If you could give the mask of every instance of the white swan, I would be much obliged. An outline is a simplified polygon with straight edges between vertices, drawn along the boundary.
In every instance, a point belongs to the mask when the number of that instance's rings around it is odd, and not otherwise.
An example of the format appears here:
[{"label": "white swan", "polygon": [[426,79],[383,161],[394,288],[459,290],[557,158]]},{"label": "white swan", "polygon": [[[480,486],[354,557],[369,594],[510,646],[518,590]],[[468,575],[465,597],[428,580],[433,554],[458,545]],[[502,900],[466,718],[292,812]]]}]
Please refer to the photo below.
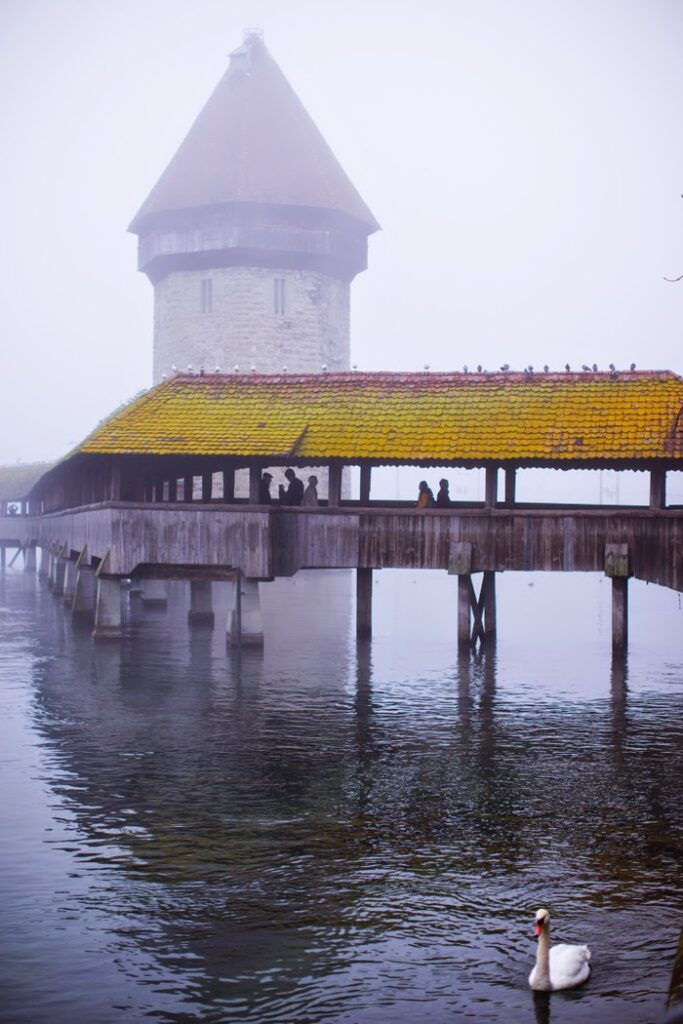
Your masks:
[{"label": "white swan", "polygon": [[541,908],[535,914],[535,935],[539,938],[536,963],[529,976],[529,984],[532,989],[539,991],[552,991],[573,988],[582,984],[588,979],[591,969],[590,965],[591,953],[587,945],[557,944],[551,948],[549,940],[550,926],[550,915],[547,909]]}]

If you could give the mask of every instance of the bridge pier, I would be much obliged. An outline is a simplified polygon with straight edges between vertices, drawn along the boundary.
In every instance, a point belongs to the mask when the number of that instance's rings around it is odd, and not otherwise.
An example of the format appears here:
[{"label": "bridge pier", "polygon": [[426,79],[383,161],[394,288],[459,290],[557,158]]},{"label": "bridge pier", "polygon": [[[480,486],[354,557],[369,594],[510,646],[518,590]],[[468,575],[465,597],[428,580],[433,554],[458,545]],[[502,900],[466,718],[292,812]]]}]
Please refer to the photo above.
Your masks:
[{"label": "bridge pier", "polygon": [[32,545],[27,545],[24,549],[24,571],[26,572],[35,573],[37,564],[36,557],[36,547]]},{"label": "bridge pier", "polygon": [[145,580],[141,595],[141,601],[144,606],[166,606],[168,602],[166,581],[158,579]]},{"label": "bridge pier", "polygon": [[55,554],[53,557],[52,591],[57,596],[64,596],[64,589],[66,570],[66,559],[59,554]]},{"label": "bridge pier", "polygon": [[358,639],[367,639],[371,637],[372,631],[372,604],[373,570],[369,568],[357,568],[356,573],[356,634]]},{"label": "bridge pier", "polygon": [[63,593],[65,604],[72,606],[75,592],[78,571],[76,562],[71,559],[67,559],[65,565],[64,589]]},{"label": "bridge pier", "polygon": [[264,640],[263,623],[258,586],[258,581],[245,578],[239,571],[234,586],[234,606],[229,616],[227,634],[227,641],[232,645],[258,647],[263,646]]},{"label": "bridge pier", "polygon": [[0,570],[4,575],[6,568],[6,549],[4,545],[0,549]]},{"label": "bridge pier", "polygon": [[100,577],[98,581],[94,631],[93,629],[93,639],[120,639],[122,635],[121,594],[121,584],[119,579]]},{"label": "bridge pier", "polygon": [[96,581],[94,569],[83,561],[83,555],[77,564],[77,574],[72,605],[72,619],[92,619],[95,607],[96,591]]},{"label": "bridge pier", "polygon": [[40,554],[38,570],[38,577],[47,579],[49,575],[49,565],[50,557],[49,552],[47,549],[40,547]]},{"label": "bridge pier", "polygon": [[214,616],[212,600],[212,585],[210,581],[190,581],[190,608],[188,614],[188,622],[189,626],[198,625],[214,625]]}]

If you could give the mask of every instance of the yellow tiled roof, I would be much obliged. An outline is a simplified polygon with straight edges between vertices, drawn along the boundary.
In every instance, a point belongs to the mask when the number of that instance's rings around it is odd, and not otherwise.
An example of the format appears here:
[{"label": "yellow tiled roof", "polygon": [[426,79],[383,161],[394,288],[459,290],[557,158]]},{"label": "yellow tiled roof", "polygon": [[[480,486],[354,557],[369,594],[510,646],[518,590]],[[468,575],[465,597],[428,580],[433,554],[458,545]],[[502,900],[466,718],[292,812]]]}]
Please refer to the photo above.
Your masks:
[{"label": "yellow tiled roof", "polygon": [[351,373],[303,375],[209,375],[177,376],[146,392],[97,428],[76,450],[84,453],[137,454],[196,454],[285,459],[312,464],[332,458],[386,462],[473,463],[513,460],[539,464],[683,457],[683,378],[666,371],[616,373],[547,373],[447,374]]}]

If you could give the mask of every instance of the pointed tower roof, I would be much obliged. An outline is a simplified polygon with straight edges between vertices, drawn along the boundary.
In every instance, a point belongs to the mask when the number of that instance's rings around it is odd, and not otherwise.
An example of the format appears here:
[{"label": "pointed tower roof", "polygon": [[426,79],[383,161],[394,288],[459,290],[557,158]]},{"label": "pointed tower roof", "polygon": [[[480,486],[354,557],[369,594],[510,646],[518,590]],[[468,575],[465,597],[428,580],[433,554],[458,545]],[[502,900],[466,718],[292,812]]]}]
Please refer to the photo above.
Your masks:
[{"label": "pointed tower roof", "polygon": [[259,204],[336,211],[361,223],[369,234],[379,228],[378,223],[351,182],[258,34],[250,34],[232,54],[228,68],[172,159],[130,225],[130,230],[139,234],[159,215],[185,210],[234,204]]}]

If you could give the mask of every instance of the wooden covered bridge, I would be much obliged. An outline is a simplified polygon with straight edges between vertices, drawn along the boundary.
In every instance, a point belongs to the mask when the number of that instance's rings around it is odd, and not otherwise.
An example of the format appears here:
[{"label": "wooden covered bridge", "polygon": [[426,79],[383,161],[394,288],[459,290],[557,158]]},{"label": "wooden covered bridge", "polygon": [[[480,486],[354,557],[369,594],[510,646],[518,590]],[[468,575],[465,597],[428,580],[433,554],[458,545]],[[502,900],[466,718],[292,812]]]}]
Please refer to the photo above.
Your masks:
[{"label": "wooden covered bridge", "polygon": [[[194,617],[211,616],[210,581],[238,578],[234,628],[243,641],[263,639],[255,622],[258,583],[306,569],[351,568],[357,571],[357,625],[360,636],[371,631],[372,571],[380,568],[442,569],[458,576],[458,636],[462,643],[474,643],[495,632],[495,573],[502,571],[587,571],[607,573],[613,586],[613,643],[618,649],[626,643],[628,580],[630,576],[683,591],[683,508],[666,506],[666,473],[683,468],[683,379],[670,372],[357,373],[300,375],[180,374],[147,391],[103,422],[67,457],[43,474],[31,489],[19,539],[25,548],[46,551],[53,588],[71,599],[76,613],[95,611],[95,636],[116,635],[120,628],[120,582],[124,579],[190,579]],[[649,503],[641,506],[526,504],[516,501],[516,472],[528,467],[562,470],[587,469],[641,470],[649,474]],[[484,501],[452,503],[449,508],[421,510],[406,502],[372,499],[372,468],[384,465],[485,468]],[[259,503],[259,486],[264,469],[315,467],[324,483],[318,508]],[[348,499],[342,470],[360,466],[360,495]],[[16,543],[18,523],[3,519],[0,544]],[[246,479],[243,497],[234,481]]]}]

